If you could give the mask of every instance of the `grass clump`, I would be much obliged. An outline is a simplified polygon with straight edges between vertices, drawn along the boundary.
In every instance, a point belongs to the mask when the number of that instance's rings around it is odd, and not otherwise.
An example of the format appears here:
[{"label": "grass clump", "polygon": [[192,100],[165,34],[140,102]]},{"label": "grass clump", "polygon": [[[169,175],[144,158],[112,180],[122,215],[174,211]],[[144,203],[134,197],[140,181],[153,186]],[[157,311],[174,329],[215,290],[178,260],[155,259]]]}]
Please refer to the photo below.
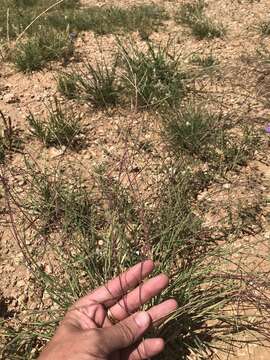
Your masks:
[{"label": "grass clump", "polygon": [[9,116],[5,116],[3,112],[0,109],[0,164],[3,164],[5,162],[7,154],[11,152],[17,151],[20,149],[22,141],[19,137],[18,129],[17,129],[13,126],[11,118]]},{"label": "grass clump", "polygon": [[[63,313],[78,297],[106,281],[117,273],[144,258],[153,258],[156,263],[156,273],[165,272],[171,279],[170,286],[157,298],[153,299],[152,305],[172,297],[178,301],[179,309],[162,325],[153,330],[156,336],[161,336],[169,340],[161,359],[172,359],[176,353],[184,360],[195,354],[203,358],[212,353],[218,344],[224,349],[226,343],[237,343],[236,336],[245,331],[253,332],[258,339],[264,333],[269,320],[260,312],[270,301],[260,297],[261,291],[254,291],[254,286],[262,291],[267,285],[267,269],[263,275],[253,267],[244,269],[238,264],[229,261],[235,252],[247,254],[248,249],[237,248],[232,238],[228,244],[224,237],[220,243],[216,240],[215,229],[202,227],[202,220],[194,210],[192,205],[199,191],[195,180],[196,172],[187,171],[187,163],[175,163],[173,175],[169,176],[165,168],[160,188],[152,192],[149,197],[136,198],[132,184],[123,191],[123,186],[116,180],[105,174],[92,186],[85,188],[81,182],[70,181],[71,175],[62,170],[46,172],[36,169],[34,163],[28,175],[29,192],[31,196],[27,205],[23,204],[24,212],[20,212],[25,222],[16,222],[16,227],[23,223],[26,232],[22,229],[16,233],[21,241],[31,236],[36,247],[29,248],[26,257],[40,284],[58,307],[55,313],[45,312],[52,321],[44,321],[40,330],[37,325],[42,317],[41,313],[35,314],[31,313],[32,321],[22,321],[19,331],[21,338],[29,340],[16,342],[18,332],[9,332],[9,341],[5,349],[5,355],[15,355],[24,347],[26,352],[34,351],[27,346],[34,338],[40,351],[40,345],[50,339]],[[52,258],[57,262],[56,270],[49,275],[41,265],[48,254]],[[44,234],[44,223],[48,229],[45,233],[46,249],[41,249],[40,242],[34,241]],[[244,309],[249,309],[250,317]],[[8,196],[10,190],[5,188]],[[21,203],[16,200],[17,207]],[[71,178],[81,178],[77,175]],[[261,255],[258,260],[262,262]]]},{"label": "grass clump", "polygon": [[61,74],[58,79],[58,89],[62,94],[68,98],[75,98],[79,99],[95,108],[105,108],[109,106],[113,106],[117,104],[119,100],[119,94],[121,91],[116,74],[116,63],[109,67],[105,62],[101,63],[97,63],[93,67],[89,62],[85,62],[81,67],[70,72]]},{"label": "grass clump", "polygon": [[212,54],[206,55],[202,55],[195,53],[191,55],[191,63],[201,66],[204,68],[209,68],[213,67],[218,64],[218,62]]},{"label": "grass clump", "polygon": [[185,93],[185,82],[187,75],[180,67],[180,61],[177,56],[169,54],[168,47],[164,48],[160,46],[154,47],[151,43],[147,43],[148,47],[146,52],[141,51],[135,47],[131,45],[128,48],[119,42],[120,52],[120,66],[122,69],[121,81],[135,107],[157,107],[161,106],[165,103],[172,104],[180,103]]},{"label": "grass clump", "polygon": [[77,84],[78,76],[75,74],[65,73],[63,73],[59,75],[57,79],[57,87],[59,92],[63,95],[69,99],[73,99],[77,97]]},{"label": "grass clump", "polygon": [[14,53],[12,59],[14,63],[18,70],[25,72],[29,72],[39,70],[45,66],[47,62],[55,60],[61,60],[67,62],[69,58],[73,55],[74,50],[74,46],[65,33],[58,33],[54,31],[43,32],[29,38],[25,41],[23,41],[17,45]]},{"label": "grass clump", "polygon": [[116,71],[116,64],[113,64],[110,68],[105,62],[101,63],[97,63],[94,68],[88,61],[78,72],[77,84],[77,88],[79,92],[82,99],[93,106],[97,108],[102,108],[115,105],[118,103],[119,97],[120,88],[117,82]]},{"label": "grass clump", "polygon": [[54,103],[50,103],[47,107],[48,112],[48,116],[46,120],[42,120],[38,118],[32,113],[28,115],[27,119],[32,135],[39,139],[44,145],[48,147],[53,146],[65,146],[74,149],[80,147],[81,139],[80,137],[83,132],[81,123],[80,118],[76,117],[73,111],[69,111],[61,106],[58,100],[55,99]]},{"label": "grass clump", "polygon": [[204,1],[198,0],[197,1],[183,4],[177,12],[175,18],[176,22],[183,24],[191,28],[193,35],[199,39],[205,39],[203,38],[212,39],[218,37],[222,37],[225,33],[225,29],[223,25],[215,22],[207,16],[205,15],[204,10],[206,5],[205,5]]},{"label": "grass clump", "polygon": [[233,168],[238,165],[244,165],[249,157],[253,154],[258,144],[258,137],[247,128],[242,129],[242,135],[240,139],[234,136],[229,131],[232,126],[226,123],[226,118],[221,114],[212,113],[201,107],[188,106],[182,110],[174,110],[163,116],[163,124],[171,147],[177,156],[181,154],[185,154],[208,164],[213,170],[228,170]]}]

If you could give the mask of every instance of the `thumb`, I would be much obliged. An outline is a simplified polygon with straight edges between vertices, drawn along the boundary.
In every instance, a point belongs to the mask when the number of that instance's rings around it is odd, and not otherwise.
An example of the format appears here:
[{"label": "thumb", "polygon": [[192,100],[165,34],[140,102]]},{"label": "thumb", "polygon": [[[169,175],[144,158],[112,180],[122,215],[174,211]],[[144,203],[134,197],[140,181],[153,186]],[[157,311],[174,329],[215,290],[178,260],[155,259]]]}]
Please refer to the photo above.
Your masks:
[{"label": "thumb", "polygon": [[130,316],[124,320],[111,327],[105,328],[104,327],[102,331],[106,346],[106,352],[109,354],[117,350],[123,349],[133,344],[144,334],[151,324],[151,320],[150,315],[146,312],[142,311]]}]

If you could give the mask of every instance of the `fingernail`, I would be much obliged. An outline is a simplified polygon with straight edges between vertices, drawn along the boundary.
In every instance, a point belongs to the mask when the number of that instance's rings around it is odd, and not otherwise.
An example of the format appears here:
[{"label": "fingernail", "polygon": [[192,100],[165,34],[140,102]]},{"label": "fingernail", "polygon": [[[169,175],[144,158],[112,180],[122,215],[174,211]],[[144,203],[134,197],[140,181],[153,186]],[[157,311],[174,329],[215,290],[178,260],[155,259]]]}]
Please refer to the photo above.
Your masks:
[{"label": "fingernail", "polygon": [[135,321],[139,327],[144,328],[148,327],[150,322],[150,318],[148,314],[149,313],[144,312],[140,312],[135,315]]}]

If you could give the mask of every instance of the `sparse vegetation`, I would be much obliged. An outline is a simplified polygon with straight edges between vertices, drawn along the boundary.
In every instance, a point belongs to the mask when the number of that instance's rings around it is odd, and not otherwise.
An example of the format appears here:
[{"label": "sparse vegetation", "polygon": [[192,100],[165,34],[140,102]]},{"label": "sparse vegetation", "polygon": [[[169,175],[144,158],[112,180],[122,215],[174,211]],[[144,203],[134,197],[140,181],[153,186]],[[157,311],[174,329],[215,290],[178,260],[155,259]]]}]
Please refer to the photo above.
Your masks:
[{"label": "sparse vegetation", "polygon": [[193,35],[195,35],[198,39],[202,39],[206,38],[210,39],[218,37],[222,37],[225,33],[225,29],[223,25],[216,22],[212,20],[212,19],[205,15],[204,11],[205,5],[204,1],[198,0],[193,2],[183,4],[180,8],[176,14],[175,18],[176,22],[183,24],[190,27],[192,31]]},{"label": "sparse vegetation", "polygon": [[57,33],[53,31],[49,31],[47,32],[42,32],[18,44],[12,57],[14,63],[18,70],[25,72],[28,72],[42,69],[49,61],[56,60],[61,60],[66,63],[71,56],[72,56],[74,49],[73,43],[70,41],[65,33]]},{"label": "sparse vegetation", "polygon": [[[169,287],[144,308],[174,297],[180,306],[164,323],[153,328],[147,336],[162,336],[166,342],[166,349],[157,359],[183,360],[196,359],[211,360],[249,343],[269,344],[269,241],[266,229],[267,210],[264,198],[269,188],[261,174],[266,171],[268,139],[263,131],[268,112],[270,53],[263,37],[254,63],[253,56],[239,66],[237,55],[232,61],[226,46],[221,50],[219,42],[201,43],[197,40],[222,37],[227,29],[209,15],[220,2],[186,1],[175,9],[173,4],[166,4],[166,9],[151,3],[129,5],[122,2],[115,6],[99,6],[94,2],[89,5],[76,0],[66,0],[43,14],[24,32],[27,25],[56,1],[52,0],[0,0],[0,36],[3,56],[2,79],[8,83],[0,86],[0,95],[4,110],[0,114],[0,212],[1,216],[0,247],[3,275],[0,281],[0,357],[4,359],[36,359],[46,343],[51,339],[66,310],[81,296],[137,262],[150,257],[156,262],[155,274],[162,272],[170,277]],[[232,26],[232,35],[253,47],[259,37],[247,39]],[[190,29],[182,37],[174,22],[168,21],[172,15],[178,23]],[[245,31],[241,17],[246,10],[243,5],[240,16],[235,10],[233,21],[239,20]],[[266,21],[260,28],[261,35],[269,35]],[[224,22],[230,26],[229,12],[225,11]],[[43,68],[49,73],[32,73]],[[164,35],[153,34],[164,29]],[[27,265],[24,276],[22,263]]]},{"label": "sparse vegetation", "polygon": [[19,136],[18,129],[17,129],[13,126],[11,118],[9,116],[5,116],[3,112],[0,109],[0,164],[5,162],[6,156],[9,153],[14,151],[18,151],[20,149],[22,142]]},{"label": "sparse vegetation", "polygon": [[195,53],[191,55],[191,63],[201,66],[204,68],[211,68],[215,67],[218,63],[218,61],[212,54],[206,55],[202,55]]},{"label": "sparse vegetation", "polygon": [[51,103],[47,106],[48,116],[46,120],[42,120],[40,119],[32,113],[28,115],[27,119],[32,135],[34,136],[44,143],[45,146],[65,146],[71,148],[77,148],[80,144],[80,136],[83,131],[82,126],[80,121],[81,119],[72,112],[67,110],[62,107],[57,99],[55,99],[54,103]]},{"label": "sparse vegetation", "polygon": [[165,103],[172,104],[180,103],[185,93],[185,82],[187,75],[181,67],[179,58],[175,55],[170,55],[168,47],[154,47],[151,43],[147,43],[148,47],[146,52],[141,51],[130,44],[128,48],[119,42],[120,50],[120,65],[123,69],[122,78],[123,85],[132,102],[135,107],[139,106],[144,107],[157,107],[161,106]]}]

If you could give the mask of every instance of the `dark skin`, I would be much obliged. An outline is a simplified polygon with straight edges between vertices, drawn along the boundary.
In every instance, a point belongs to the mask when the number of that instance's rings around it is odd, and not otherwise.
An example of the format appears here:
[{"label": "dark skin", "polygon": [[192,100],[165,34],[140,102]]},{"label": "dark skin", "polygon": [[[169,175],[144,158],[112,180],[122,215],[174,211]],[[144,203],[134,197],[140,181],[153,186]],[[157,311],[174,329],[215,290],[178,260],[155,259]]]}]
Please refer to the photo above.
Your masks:
[{"label": "dark skin", "polygon": [[141,305],[147,302],[168,286],[169,279],[166,275],[162,274],[141,283],[154,269],[154,264],[150,259],[136,265],[106,284],[80,299],[69,309],[54,336],[40,356],[38,360],[103,360],[107,359],[114,360],[138,360],[151,358],[161,352],[164,348],[164,340],[160,338],[154,338],[142,340],[143,336],[151,326],[161,322],[178,307],[175,300],[171,299],[152,307],[148,311],[136,312]]}]

